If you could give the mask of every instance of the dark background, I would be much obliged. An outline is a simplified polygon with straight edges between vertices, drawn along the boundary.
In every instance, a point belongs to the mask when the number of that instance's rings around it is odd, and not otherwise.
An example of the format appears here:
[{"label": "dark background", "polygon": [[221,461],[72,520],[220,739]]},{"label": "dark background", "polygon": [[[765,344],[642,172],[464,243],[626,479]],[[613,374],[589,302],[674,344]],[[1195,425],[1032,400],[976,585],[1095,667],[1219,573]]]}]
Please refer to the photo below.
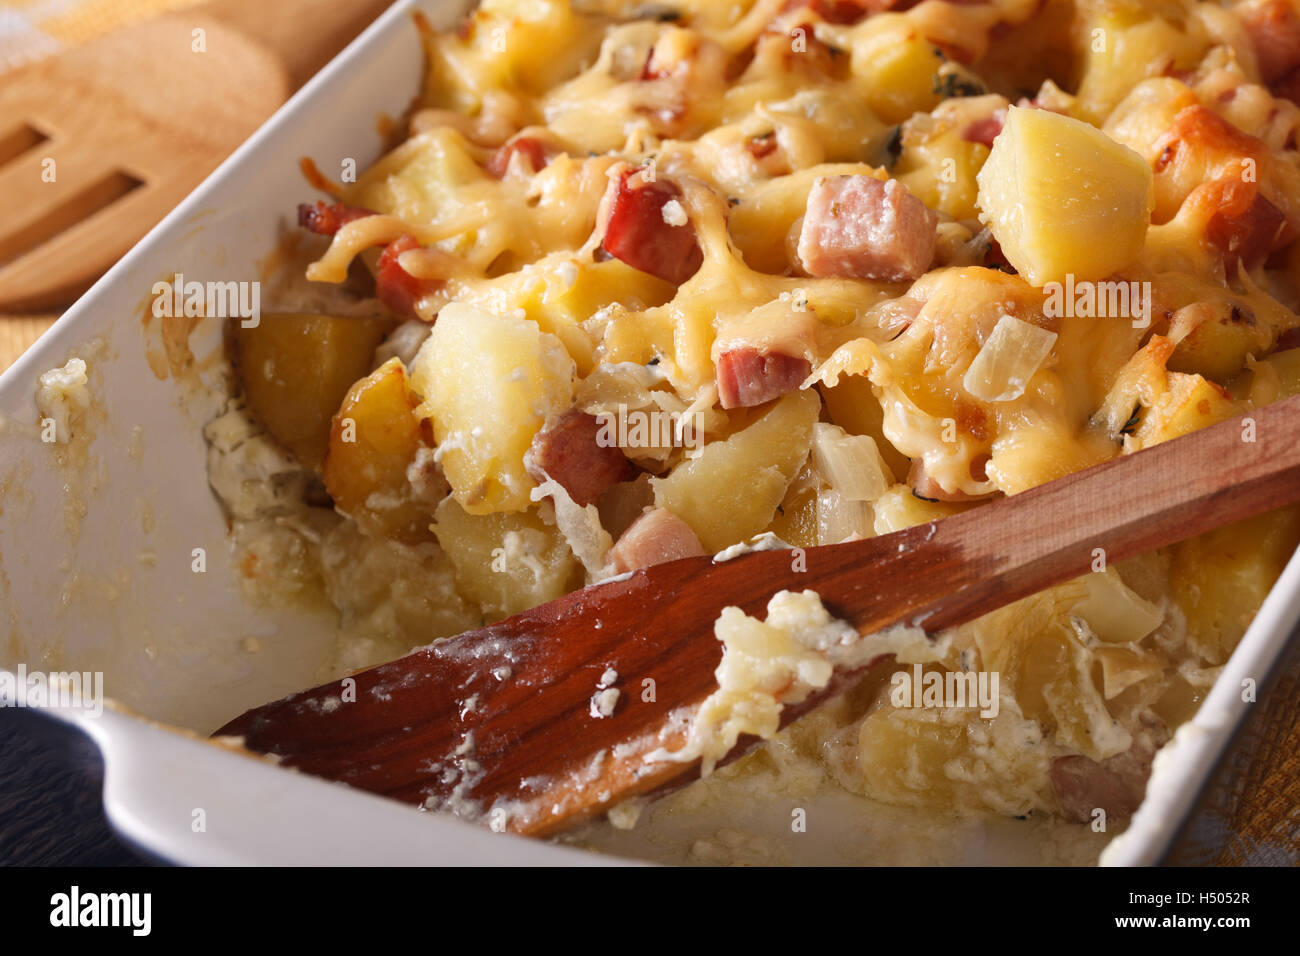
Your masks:
[{"label": "dark background", "polygon": [[74,865],[107,866],[148,864],[155,861],[135,851],[115,835],[102,812],[103,764],[97,747],[87,736],[70,726],[30,711],[11,708],[0,710],[0,865]]}]

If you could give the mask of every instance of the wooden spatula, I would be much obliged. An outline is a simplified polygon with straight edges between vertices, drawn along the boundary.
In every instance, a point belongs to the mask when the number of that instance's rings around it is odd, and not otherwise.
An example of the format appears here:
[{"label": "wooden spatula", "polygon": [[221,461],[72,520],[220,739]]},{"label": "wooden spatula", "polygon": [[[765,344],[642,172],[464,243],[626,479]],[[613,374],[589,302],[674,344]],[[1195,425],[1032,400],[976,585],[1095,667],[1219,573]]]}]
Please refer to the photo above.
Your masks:
[{"label": "wooden spatula", "polygon": [[[934,633],[1091,570],[1100,548],[1110,563],[1300,500],[1300,396],[1250,413],[1253,424],[1232,420],[955,516],[890,535],[806,551],[806,571],[797,571],[789,551],[764,551],[717,564],[707,557],[681,560],[637,572],[627,579],[588,588],[506,620],[421,649],[401,659],[249,711],[217,732],[242,737],[250,750],[277,755],[285,765],[408,802],[447,809],[520,833],[547,834],[627,798],[677,786],[698,775],[698,764],[645,760],[651,750],[681,748],[692,712],[717,687],[714,676],[722,652],[712,628],[721,608],[733,604],[760,618],[768,599],[781,589],[818,591],[829,610],[867,634],[903,621]],[[826,690],[783,712],[783,725],[847,688],[860,672],[838,672]],[[613,668],[621,694],[612,715],[601,717],[591,701],[604,672]],[[729,756],[733,760],[756,742],[743,739]]]},{"label": "wooden spatula", "polygon": [[250,134],[304,81],[382,10],[391,0],[219,0],[135,25],[5,75],[0,82],[0,312],[34,311],[67,304],[101,275]]}]

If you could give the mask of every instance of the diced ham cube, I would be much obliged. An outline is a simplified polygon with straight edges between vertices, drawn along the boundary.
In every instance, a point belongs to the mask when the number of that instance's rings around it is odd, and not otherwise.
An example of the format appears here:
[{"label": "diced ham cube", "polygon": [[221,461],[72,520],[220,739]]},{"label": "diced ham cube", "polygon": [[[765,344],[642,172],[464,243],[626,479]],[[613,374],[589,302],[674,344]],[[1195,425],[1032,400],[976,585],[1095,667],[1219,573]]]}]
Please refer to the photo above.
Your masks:
[{"label": "diced ham cube", "polygon": [[1104,765],[1084,756],[1071,756],[1056,759],[1050,767],[1049,776],[1063,816],[1076,823],[1091,823],[1095,809],[1103,809],[1109,818],[1117,820],[1129,818],[1140,804],[1143,792],[1133,786],[1132,782],[1109,770]]},{"label": "diced ham cube", "polygon": [[925,272],[934,256],[938,217],[896,180],[881,181],[869,175],[821,177],[811,187],[797,249],[803,268],[814,277],[838,276],[893,281],[913,280]]},{"label": "diced ham cube", "polygon": [[610,551],[609,559],[616,573],[624,573],[682,558],[703,555],[705,551],[697,536],[686,522],[667,509],[655,508],[645,512],[630,525]]},{"label": "diced ham cube", "polygon": [[376,267],[376,295],[387,307],[400,315],[416,316],[415,304],[422,298],[436,289],[439,283],[435,280],[416,278],[402,268],[398,260],[401,254],[407,251],[420,248],[420,244],[414,236],[406,234],[389,243],[380,255]]},{"label": "diced ham cube", "polygon": [[371,210],[339,203],[328,204],[323,201],[318,201],[314,204],[298,204],[298,225],[320,235],[333,236],[343,224],[375,214]]},{"label": "diced ham cube", "polygon": [[1156,747],[1153,742],[1139,739],[1129,750],[1099,762],[1081,755],[1061,757],[1052,762],[1048,775],[1063,817],[1078,823],[1092,823],[1094,810],[1104,810],[1109,821],[1128,819],[1142,803]]},{"label": "diced ham cube", "polygon": [[730,348],[719,355],[716,365],[719,399],[723,408],[746,407],[760,405],[798,388],[811,372],[811,364],[807,358],[773,351],[761,351],[754,348]]},{"label": "diced ham cube", "polygon": [[638,170],[625,170],[619,177],[610,206],[603,247],[610,255],[639,270],[674,284],[682,284],[698,270],[704,260],[693,227],[686,220],[680,203],[681,191],[675,184],[661,179],[648,183]]},{"label": "diced ham cube", "polygon": [[574,407],[538,432],[525,456],[524,463],[529,475],[540,483],[548,476],[558,482],[576,503],[583,506],[593,503],[609,487],[634,476],[637,470],[617,445],[604,445],[599,440],[602,429],[601,423],[596,417]]}]

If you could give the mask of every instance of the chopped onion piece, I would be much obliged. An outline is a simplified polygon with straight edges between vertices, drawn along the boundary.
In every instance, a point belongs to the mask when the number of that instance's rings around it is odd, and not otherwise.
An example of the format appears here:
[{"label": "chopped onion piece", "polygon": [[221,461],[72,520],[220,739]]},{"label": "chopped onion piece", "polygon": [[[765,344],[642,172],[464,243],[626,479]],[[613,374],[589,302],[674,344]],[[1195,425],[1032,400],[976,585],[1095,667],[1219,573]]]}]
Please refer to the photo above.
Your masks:
[{"label": "chopped onion piece", "polygon": [[574,554],[582,563],[590,578],[594,580],[602,574],[608,552],[612,546],[612,540],[601,524],[598,510],[594,504],[583,506],[577,504],[562,485],[546,473],[546,480],[530,491],[531,501],[537,502],[549,496],[554,507],[555,524]]},{"label": "chopped onion piece", "polygon": [[1008,315],[1003,315],[969,367],[963,380],[964,389],[974,397],[989,402],[1009,402],[1020,397],[1056,342],[1057,334]]},{"label": "chopped onion piece", "polygon": [[1103,571],[1087,574],[1082,579],[1088,589],[1088,596],[1072,607],[1072,613],[1086,621],[1090,630],[1103,641],[1111,643],[1133,643],[1147,636],[1163,622],[1164,614],[1162,610],[1130,589],[1112,567]]},{"label": "chopped onion piece", "polygon": [[873,527],[874,519],[870,504],[864,501],[848,500],[834,489],[820,491],[817,497],[817,545],[837,544],[853,538],[862,538],[874,536]]},{"label": "chopped onion piece", "polygon": [[870,436],[849,434],[836,424],[818,423],[814,425],[812,451],[813,464],[827,484],[845,500],[857,502],[873,502],[894,484],[894,479],[875,442]]}]

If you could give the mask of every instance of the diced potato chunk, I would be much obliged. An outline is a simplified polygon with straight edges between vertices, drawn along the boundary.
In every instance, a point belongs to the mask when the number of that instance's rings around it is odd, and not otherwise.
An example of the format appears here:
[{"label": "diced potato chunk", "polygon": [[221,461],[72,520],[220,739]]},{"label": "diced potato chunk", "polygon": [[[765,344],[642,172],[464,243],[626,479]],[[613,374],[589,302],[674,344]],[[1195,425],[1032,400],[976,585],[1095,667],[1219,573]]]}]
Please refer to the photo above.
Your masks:
[{"label": "diced potato chunk", "polygon": [[386,321],[302,314],[264,314],[257,326],[248,329],[237,323],[234,332],[238,371],[250,411],[272,436],[305,466],[318,467],[328,447],[331,419],[350,387],[370,370],[374,351],[385,334]]},{"label": "diced potato chunk", "polygon": [[1248,393],[1250,403],[1255,406],[1271,403],[1285,397],[1300,394],[1300,348],[1293,348],[1276,353],[1258,362],[1248,375],[1242,376],[1241,386]]},{"label": "diced potato chunk", "polygon": [[653,480],[656,506],[667,508],[690,525],[707,551],[715,552],[759,533],[770,524],[794,476],[807,460],[821,403],[816,392],[802,391],[791,393],[779,400],[761,417],[723,441],[707,444],[697,457],[679,464],[666,478]]},{"label": "diced potato chunk", "polygon": [[1179,339],[1167,365],[1170,371],[1200,374],[1217,383],[1227,383],[1245,367],[1247,356],[1261,354],[1272,345],[1271,329],[1267,325],[1229,301],[1195,303],[1178,311],[1174,317],[1175,329],[1180,319],[1190,330]]},{"label": "diced potato chunk", "polygon": [[1282,396],[1288,396],[1300,394],[1300,349],[1289,349],[1269,357],[1264,361],[1278,374]]},{"label": "diced potato chunk", "polygon": [[1229,525],[1173,546],[1172,578],[1174,599],[1187,618],[1188,636],[1192,647],[1211,665],[1225,664],[1300,541],[1300,509],[1291,507]]},{"label": "diced potato chunk", "polygon": [[903,152],[893,170],[895,177],[929,208],[944,212],[956,219],[976,217],[977,175],[989,152],[988,146],[964,139],[962,125],[956,124],[942,132],[915,142],[909,142],[905,136]]},{"label": "diced potato chunk", "polygon": [[[1005,708],[994,720],[981,719],[978,709],[879,706],[867,715],[857,732],[855,755],[857,772],[853,780],[867,796],[896,805],[934,807],[950,812],[957,808],[989,810],[1006,815],[1022,815],[1041,805],[1046,782],[1034,743],[1041,737],[1041,729]],[[911,668],[889,667],[888,671],[910,673]],[[944,671],[932,669],[942,679]]]},{"label": "diced potato chunk", "polygon": [[534,91],[546,90],[572,74],[575,60],[581,60],[599,40],[599,31],[583,29],[571,3],[566,0],[482,0],[469,41],[481,56],[480,63],[506,81]]},{"label": "diced potato chunk", "polygon": [[917,497],[908,485],[900,483],[893,486],[873,503],[874,521],[874,530],[877,535],[884,535],[939,519],[968,510],[972,505],[968,503],[955,503],[925,500]]},{"label": "diced potato chunk", "polygon": [[432,503],[412,495],[407,472],[424,443],[424,428],[415,410],[420,400],[409,388],[404,365],[394,357],[352,387],[334,417],[323,467],[325,485],[339,510],[351,516],[364,531],[413,543],[431,538],[428,528]]},{"label": "diced potato chunk", "polygon": [[1141,156],[1087,123],[1044,110],[1013,107],[978,178],[981,219],[989,224],[1008,261],[1032,284],[1040,287],[1049,282],[1064,282],[1068,273],[1078,282],[1103,279],[1130,263],[1142,249],[1154,201],[1151,169]]},{"label": "diced potato chunk", "polygon": [[559,340],[524,318],[502,316],[454,302],[441,311],[433,330],[415,358],[412,384],[425,399],[418,413],[432,422],[444,472],[460,505],[473,514],[520,511],[530,508],[529,493],[536,484],[524,469],[523,456],[547,419],[572,405],[574,364]]},{"label": "diced potato chunk", "polygon": [[1003,688],[1011,690],[1024,716],[1035,722],[1064,746],[1099,761],[1127,749],[1131,741],[1128,733],[1111,718],[1093,676],[1093,658],[1068,621],[1071,610],[1089,594],[1085,583],[1075,580],[1049,589],[980,617],[968,626],[979,651],[982,667],[999,674]]},{"label": "diced potato chunk", "polygon": [[797,491],[792,489],[780,506],[779,510],[772,523],[766,530],[771,532],[784,541],[796,547],[812,547],[818,545],[818,494],[814,488],[804,488]]},{"label": "diced potato chunk", "polygon": [[1142,448],[1178,437],[1193,431],[1228,419],[1236,413],[1236,404],[1224,389],[1198,375],[1170,373],[1168,377],[1169,390],[1159,397],[1155,405],[1144,414],[1140,425],[1133,436],[1136,446]]},{"label": "diced potato chunk", "polygon": [[855,33],[852,51],[852,72],[858,90],[873,113],[886,123],[900,123],[914,113],[929,111],[941,98],[935,87],[938,71],[945,61],[942,52],[903,16],[885,13],[874,17]]},{"label": "diced potato chunk", "polygon": [[468,513],[451,497],[447,497],[436,510],[434,529],[439,543],[451,560],[460,593],[479,604],[488,620],[497,620],[557,598],[581,583],[581,568],[557,530],[543,522],[535,509],[523,512],[476,515]]}]

